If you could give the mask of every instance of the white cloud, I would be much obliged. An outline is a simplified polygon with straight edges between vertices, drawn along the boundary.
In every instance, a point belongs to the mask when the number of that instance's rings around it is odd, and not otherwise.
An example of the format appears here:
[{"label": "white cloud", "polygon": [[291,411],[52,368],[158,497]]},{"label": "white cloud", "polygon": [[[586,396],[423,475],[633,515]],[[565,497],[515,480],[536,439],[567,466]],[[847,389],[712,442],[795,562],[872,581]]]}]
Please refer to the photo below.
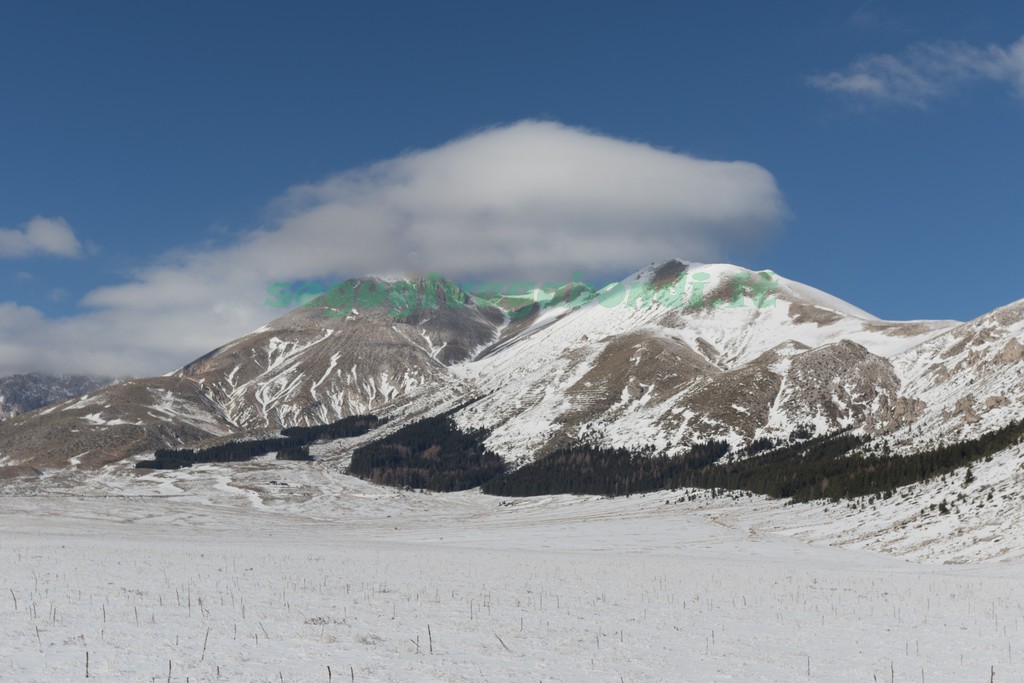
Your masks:
[{"label": "white cloud", "polygon": [[861,4],[847,20],[847,24],[858,29],[873,29],[883,27],[894,27],[898,26],[898,22],[892,17],[884,6],[871,0],[867,0]]},{"label": "white cloud", "polygon": [[1024,96],[1024,37],[1007,47],[992,45],[981,48],[961,42],[921,43],[909,48],[900,55],[883,54],[864,57],[843,70],[810,77],[808,83],[822,89],[880,101],[925,108],[931,101],[951,95],[961,88],[971,83],[985,81],[1007,84],[1020,96]]},{"label": "white cloud", "polygon": [[62,218],[47,218],[38,215],[17,229],[0,228],[0,258],[20,258],[38,254],[46,254],[64,257],[79,257],[82,253],[82,245],[75,236],[69,224]]},{"label": "white cloud", "polygon": [[758,240],[786,211],[772,174],[753,163],[703,160],[548,122],[527,121],[483,132],[290,190],[272,205],[273,223],[215,251],[180,251],[141,271],[133,282],[93,290],[83,300],[89,312],[69,319],[49,320],[16,305],[0,312],[18,325],[10,327],[0,319],[0,373],[33,365],[53,369],[140,374],[167,371],[284,313],[265,306],[268,282],[283,280],[328,280],[371,273],[439,273],[454,280],[568,280],[577,271],[595,279],[673,256],[710,262],[728,249]]}]

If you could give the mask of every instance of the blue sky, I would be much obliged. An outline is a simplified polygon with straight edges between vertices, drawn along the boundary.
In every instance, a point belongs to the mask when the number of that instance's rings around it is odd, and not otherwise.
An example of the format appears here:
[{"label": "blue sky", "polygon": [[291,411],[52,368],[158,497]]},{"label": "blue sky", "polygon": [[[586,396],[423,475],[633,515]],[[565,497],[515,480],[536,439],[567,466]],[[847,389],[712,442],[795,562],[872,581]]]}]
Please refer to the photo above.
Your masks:
[{"label": "blue sky", "polygon": [[[779,272],[837,295],[883,318],[970,318],[1023,296],[1019,260],[1024,242],[1024,3],[101,3],[13,2],[0,7],[0,371],[105,368],[111,363],[100,352],[67,354],[59,342],[80,344],[93,332],[115,330],[122,338],[140,332],[131,372],[169,368],[218,336],[277,312],[244,311],[242,302],[215,306],[217,280],[166,292],[206,254],[245,269],[240,255],[255,235],[281,230],[297,203],[335,201],[345,190],[327,179],[522,120],[558,123],[555,133],[541,125],[532,141],[553,133],[569,152],[591,144],[572,132],[584,130],[594,141],[626,141],[704,160],[742,161],[768,172],[775,186],[729,176],[743,212],[712,218],[716,227],[729,224],[711,239],[722,260]],[[647,252],[692,259],[701,236],[661,243],[663,215],[620,221],[623,240],[647,240]],[[336,275],[358,275],[358,253],[371,228],[350,223]],[[595,245],[593,279],[622,275],[646,264],[604,259]],[[203,306],[212,323],[205,334],[176,333],[175,320],[190,320],[189,306]],[[446,155],[385,171],[393,181],[408,172],[434,173]],[[773,211],[749,192],[775,192],[786,211]],[[609,159],[633,155],[627,145],[605,147]],[[525,251],[513,265],[529,275],[532,257]],[[179,340],[150,344],[140,337],[179,334]],[[168,328],[154,328],[145,315],[163,315]],[[467,147],[470,159],[494,146]],[[53,354],[32,351],[53,339]],[[737,227],[749,213],[756,230]]]}]

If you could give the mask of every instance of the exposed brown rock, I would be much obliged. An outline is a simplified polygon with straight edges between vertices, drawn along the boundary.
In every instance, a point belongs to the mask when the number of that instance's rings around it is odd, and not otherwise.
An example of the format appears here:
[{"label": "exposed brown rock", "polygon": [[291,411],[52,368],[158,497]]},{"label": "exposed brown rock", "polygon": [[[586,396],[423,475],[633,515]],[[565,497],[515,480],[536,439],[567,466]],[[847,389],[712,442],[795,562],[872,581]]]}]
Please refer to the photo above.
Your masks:
[{"label": "exposed brown rock", "polygon": [[1019,362],[1024,356],[1024,346],[1016,339],[1010,339],[1007,343],[995,358],[999,362],[1007,364]]},{"label": "exposed brown rock", "polygon": [[990,396],[986,398],[984,403],[986,411],[1005,406],[1008,402],[1006,398],[1002,396]]},{"label": "exposed brown rock", "polygon": [[918,419],[928,405],[920,399],[902,396],[891,402],[891,409],[889,400],[883,401],[882,412],[886,419],[882,425],[882,431],[889,431],[910,424]]},{"label": "exposed brown rock", "polygon": [[962,416],[964,422],[968,424],[974,424],[980,422],[981,419],[976,412],[975,407],[976,400],[973,394],[969,394],[956,401],[953,408],[953,414]]},{"label": "exposed brown rock", "polygon": [[799,324],[808,324],[813,323],[820,327],[833,324],[842,319],[841,315],[833,311],[809,304],[797,303],[790,304],[788,313],[793,322]]}]

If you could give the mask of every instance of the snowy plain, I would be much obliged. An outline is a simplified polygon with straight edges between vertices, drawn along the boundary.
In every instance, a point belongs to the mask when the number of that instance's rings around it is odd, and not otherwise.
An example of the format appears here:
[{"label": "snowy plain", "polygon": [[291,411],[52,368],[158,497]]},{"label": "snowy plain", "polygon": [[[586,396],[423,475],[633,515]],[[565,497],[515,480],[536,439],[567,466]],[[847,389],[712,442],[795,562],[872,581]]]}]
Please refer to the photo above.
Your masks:
[{"label": "snowy plain", "polygon": [[469,492],[444,495],[384,489],[341,474],[336,464],[257,462],[137,475],[111,468],[97,476],[7,486],[0,497],[0,681],[85,680],[87,652],[90,681],[606,681],[616,683],[647,681],[990,681],[1024,681],[1024,564],[1018,552],[970,563],[944,564],[940,553],[915,562],[865,549],[829,545],[830,533],[886,513],[885,507],[853,513],[744,496],[715,498],[678,491],[615,499],[561,496],[510,500]]}]

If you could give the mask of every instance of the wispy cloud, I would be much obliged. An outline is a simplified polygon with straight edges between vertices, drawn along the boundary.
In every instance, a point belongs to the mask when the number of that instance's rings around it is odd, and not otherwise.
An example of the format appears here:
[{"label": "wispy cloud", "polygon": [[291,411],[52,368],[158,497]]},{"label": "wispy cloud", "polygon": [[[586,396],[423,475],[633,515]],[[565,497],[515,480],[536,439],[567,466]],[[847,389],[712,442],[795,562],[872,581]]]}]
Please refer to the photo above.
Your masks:
[{"label": "wispy cloud", "polygon": [[452,279],[567,279],[576,271],[595,277],[627,271],[672,256],[708,261],[761,237],[786,211],[773,175],[754,163],[705,160],[550,122],[527,121],[482,132],[290,190],[272,205],[273,223],[216,250],[179,251],[139,273],[133,282],[96,289],[83,298],[87,313],[55,321],[16,304],[0,305],[0,374],[17,369],[54,369],[125,374],[163,373],[281,314],[264,306],[270,280],[326,280],[375,273],[441,274]]},{"label": "wispy cloud", "polygon": [[1024,96],[1024,36],[1014,43],[1006,47],[995,45],[980,47],[961,42],[920,43],[912,46],[899,55],[887,54],[871,55],[858,60],[845,69],[811,77],[807,80],[812,85],[827,91],[837,92],[865,99],[923,108],[933,101],[953,94],[969,84],[984,81],[1006,84],[1020,96]]},{"label": "wispy cloud", "polygon": [[82,246],[68,223],[62,218],[49,218],[36,216],[17,229],[0,228],[0,258],[22,258],[34,255],[43,254],[64,257],[79,257],[82,253]]},{"label": "wispy cloud", "polygon": [[884,6],[873,0],[865,0],[854,12],[847,20],[847,25],[860,29],[874,29],[882,27],[893,27],[897,26],[897,22],[893,19]]}]

